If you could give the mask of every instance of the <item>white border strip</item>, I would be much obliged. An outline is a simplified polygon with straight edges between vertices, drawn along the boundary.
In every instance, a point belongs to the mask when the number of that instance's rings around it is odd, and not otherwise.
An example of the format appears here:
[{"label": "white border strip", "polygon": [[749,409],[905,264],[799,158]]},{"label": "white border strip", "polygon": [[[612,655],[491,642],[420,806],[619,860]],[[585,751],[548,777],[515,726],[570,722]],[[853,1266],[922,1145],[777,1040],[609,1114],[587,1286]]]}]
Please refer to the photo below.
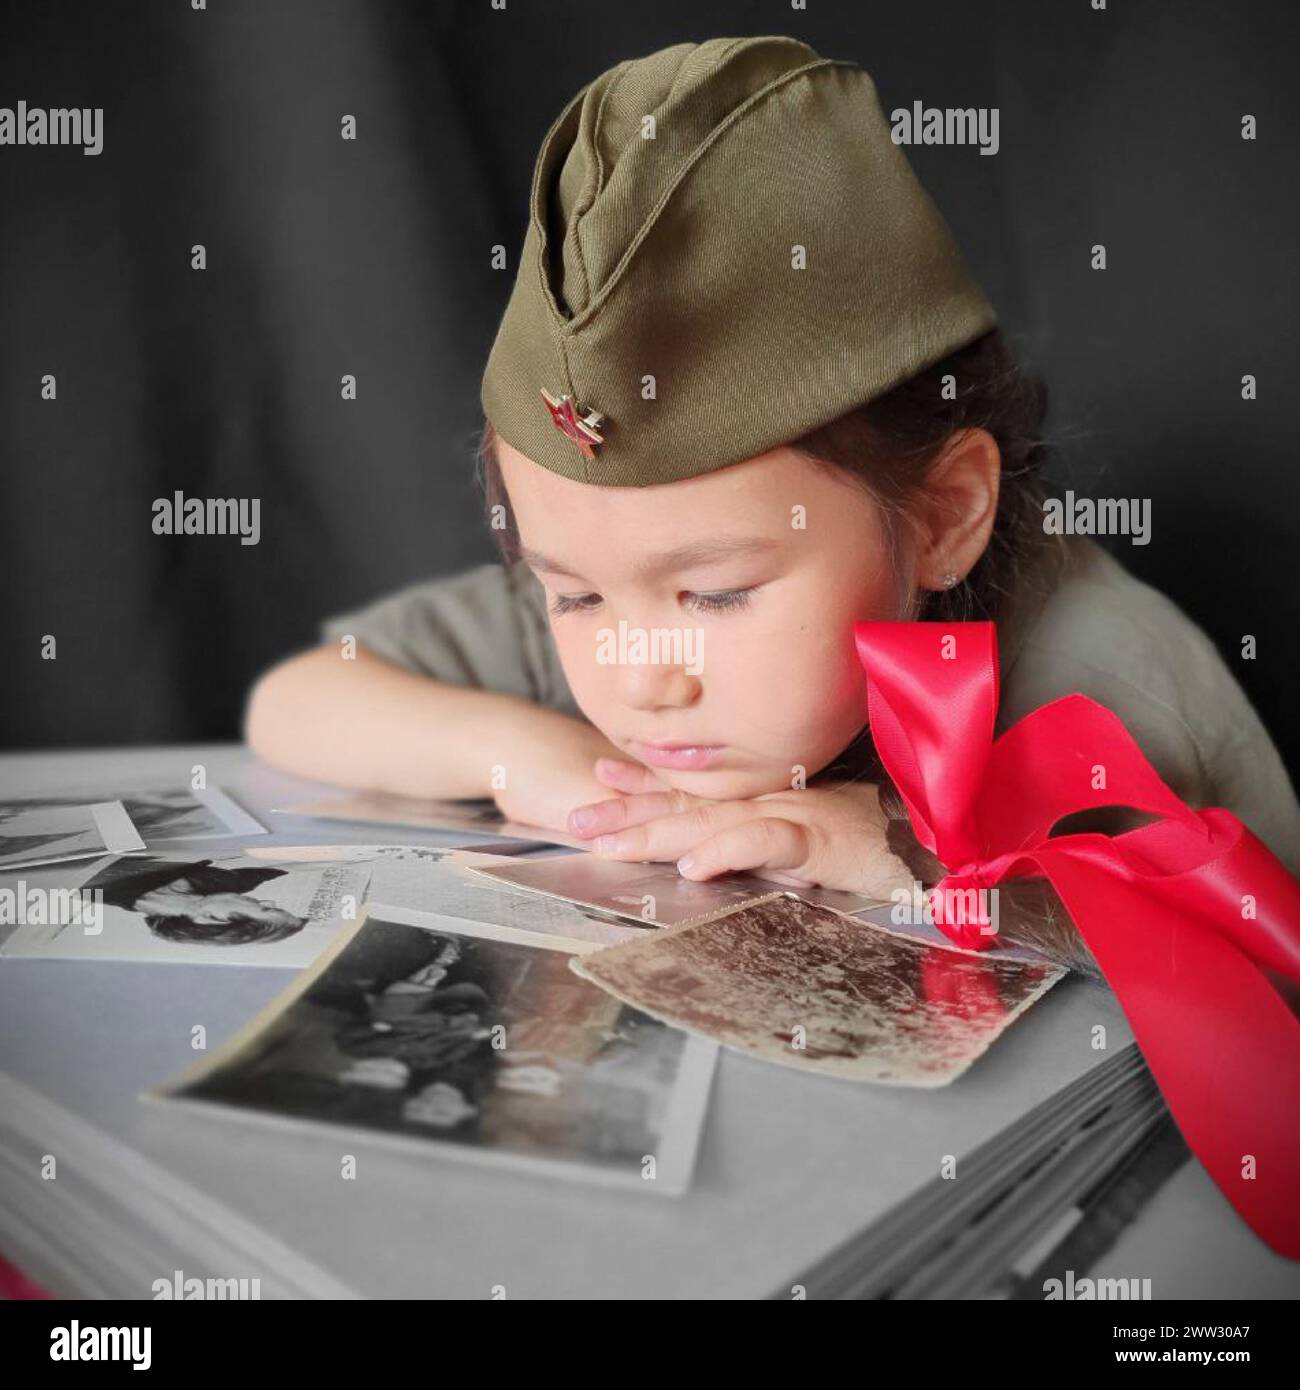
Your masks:
[{"label": "white border strip", "polygon": [[108,851],[115,854],[143,850],[147,847],[129,816],[121,800],[91,804],[88,809]]}]

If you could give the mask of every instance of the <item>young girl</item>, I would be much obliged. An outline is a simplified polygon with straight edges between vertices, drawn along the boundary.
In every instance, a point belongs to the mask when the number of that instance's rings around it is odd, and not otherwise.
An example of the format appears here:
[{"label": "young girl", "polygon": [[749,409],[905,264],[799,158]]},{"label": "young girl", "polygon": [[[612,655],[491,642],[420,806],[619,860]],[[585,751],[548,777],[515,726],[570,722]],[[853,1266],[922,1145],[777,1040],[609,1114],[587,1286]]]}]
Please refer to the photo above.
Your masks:
[{"label": "young girl", "polygon": [[[515,288],[485,373],[483,463],[490,515],[506,563],[415,587],[327,624],[325,644],[265,674],[250,698],[247,738],[261,756],[306,777],[424,797],[493,797],[509,817],[588,837],[599,855],[674,862],[691,879],[745,868],[783,881],[879,893],[943,873],[917,846],[873,755],[852,628],[858,619],[991,619],[997,624],[1002,682],[998,732],[1038,706],[1077,690],[1116,711],[1162,777],[1191,805],[1233,809],[1294,872],[1300,865],[1300,810],[1270,737],[1209,641],[1175,606],[1090,542],[1051,535],[1044,523],[1044,390],[1020,372],[947,228],[894,142],[868,75],[786,38],[755,38],[680,45],[607,71],[573,99],[546,136],[537,162],[529,226]],[[1005,889],[1002,931],[1086,967],[1089,960],[1048,886],[1020,883]],[[1086,828],[1120,829],[1135,819],[1110,810]]]}]

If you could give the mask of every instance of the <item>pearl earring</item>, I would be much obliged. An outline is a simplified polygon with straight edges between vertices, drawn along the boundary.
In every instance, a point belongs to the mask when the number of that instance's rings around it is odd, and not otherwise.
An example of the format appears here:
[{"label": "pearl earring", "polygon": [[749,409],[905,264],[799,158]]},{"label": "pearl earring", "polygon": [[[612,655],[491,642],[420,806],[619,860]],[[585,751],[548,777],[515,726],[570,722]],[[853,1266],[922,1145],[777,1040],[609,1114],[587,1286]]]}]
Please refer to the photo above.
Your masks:
[{"label": "pearl earring", "polygon": [[948,572],[942,576],[941,582],[944,589],[952,589],[960,582],[960,578],[956,573]]}]

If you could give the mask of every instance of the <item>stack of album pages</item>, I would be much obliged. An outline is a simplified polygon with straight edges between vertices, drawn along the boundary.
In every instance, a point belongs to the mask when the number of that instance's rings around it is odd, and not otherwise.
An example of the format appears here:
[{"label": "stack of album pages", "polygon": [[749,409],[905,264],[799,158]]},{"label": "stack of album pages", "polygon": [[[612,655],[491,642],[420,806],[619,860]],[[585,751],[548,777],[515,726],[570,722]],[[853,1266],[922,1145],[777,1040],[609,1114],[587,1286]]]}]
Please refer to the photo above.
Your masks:
[{"label": "stack of album pages", "polygon": [[[370,1246],[352,1215],[338,1212],[337,1175],[315,1177],[297,1162],[291,1182],[272,1167],[293,1149],[232,1142],[212,1130],[170,1136],[157,1159],[144,1152],[154,1140],[132,1146],[0,1073],[0,1250],[46,1288],[63,1296],[127,1298],[183,1297],[337,1298],[373,1295],[484,1297],[477,1270],[485,1263],[470,1230],[461,1255],[437,1217],[386,1233],[392,1243]],[[652,1269],[638,1269],[604,1248],[605,1269],[575,1280],[572,1248],[556,1249],[559,1279],[550,1279],[532,1254],[499,1262],[522,1296],[917,1298],[999,1296],[1017,1271],[1031,1266],[1082,1195],[1117,1170],[1159,1121],[1163,1109],[1135,1049],[1130,1047],[956,1161],[968,1171],[962,1182],[931,1179],[806,1268],[766,1269],[750,1278],[739,1264],[728,1264],[721,1279],[692,1280],[690,1228],[711,1218],[701,1205],[680,1214],[683,1274],[673,1276],[672,1250],[656,1249]],[[412,1156],[389,1191],[401,1203],[420,1188],[442,1189],[446,1175]],[[280,1189],[287,1203],[277,1212],[265,1201],[261,1225],[244,1214],[241,1185],[260,1183]],[[228,1148],[229,1162],[196,1174],[200,1149]],[[888,1140],[894,1154],[916,1152],[916,1139],[901,1131]],[[468,1266],[463,1280],[433,1272],[438,1262]],[[541,1218],[553,1203],[543,1189],[534,1196]],[[840,1230],[852,1228],[856,1213],[843,1209]],[[866,1147],[860,1161],[870,1167],[880,1156]],[[750,1209],[750,1221],[766,1225],[765,1213]],[[772,1266],[781,1251],[768,1249],[763,1264]],[[195,1279],[206,1293],[181,1292]]]},{"label": "stack of album pages", "polygon": [[[16,925],[0,946],[0,1252],[55,1294],[127,1297],[1002,1297],[1164,1120],[1164,1109],[1110,992],[1018,950],[956,951],[935,930],[850,894],[790,890],[743,876],[694,885],[667,866],[617,864],[585,855],[533,857],[399,844],[205,847],[152,841],[132,855],[101,855],[77,873],[90,916]],[[34,868],[37,890],[60,870]]]}]

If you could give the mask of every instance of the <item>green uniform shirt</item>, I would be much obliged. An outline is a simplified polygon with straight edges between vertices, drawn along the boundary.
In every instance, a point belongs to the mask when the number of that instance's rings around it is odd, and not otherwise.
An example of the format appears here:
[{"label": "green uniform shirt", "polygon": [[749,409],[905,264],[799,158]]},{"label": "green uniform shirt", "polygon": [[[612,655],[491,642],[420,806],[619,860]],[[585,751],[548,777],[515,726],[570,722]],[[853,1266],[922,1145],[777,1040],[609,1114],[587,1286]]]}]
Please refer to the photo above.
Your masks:
[{"label": "green uniform shirt", "polygon": [[[1052,593],[999,629],[1001,692],[998,732],[1032,710],[1065,694],[1081,692],[1116,712],[1164,780],[1192,807],[1221,806],[1233,812],[1267,844],[1292,873],[1300,873],[1300,808],[1277,750],[1247,697],[1205,634],[1170,599],[1138,580],[1093,541],[1073,539],[1070,566]],[[509,569],[494,564],[413,586],[323,624],[323,636],[331,642],[349,634],[371,652],[407,669],[453,684],[508,693],[579,716],[551,637],[542,587],[522,563]]]}]

